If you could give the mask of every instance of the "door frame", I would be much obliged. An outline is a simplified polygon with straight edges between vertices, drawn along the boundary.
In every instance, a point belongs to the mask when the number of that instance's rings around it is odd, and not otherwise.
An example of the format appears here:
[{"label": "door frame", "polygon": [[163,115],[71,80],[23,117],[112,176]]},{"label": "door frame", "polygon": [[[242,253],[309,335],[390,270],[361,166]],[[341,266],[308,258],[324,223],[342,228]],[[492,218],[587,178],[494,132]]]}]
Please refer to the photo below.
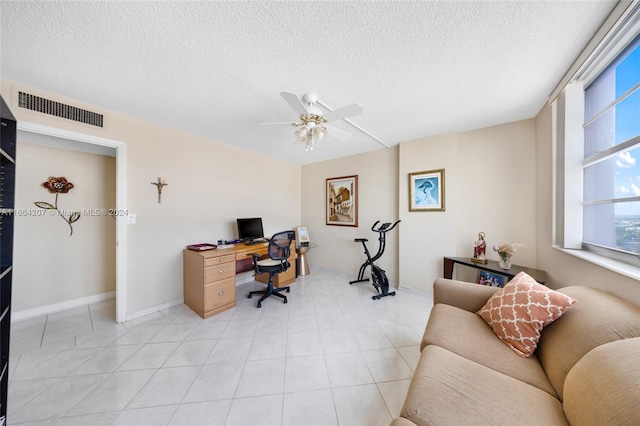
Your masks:
[{"label": "door frame", "polygon": [[[126,211],[126,143],[118,141],[80,133],[42,125],[26,121],[19,121],[17,123],[17,129],[22,131],[45,135],[90,144],[114,148],[116,152],[116,211]],[[116,323],[126,322],[127,316],[127,216],[117,215],[116,220]]]}]

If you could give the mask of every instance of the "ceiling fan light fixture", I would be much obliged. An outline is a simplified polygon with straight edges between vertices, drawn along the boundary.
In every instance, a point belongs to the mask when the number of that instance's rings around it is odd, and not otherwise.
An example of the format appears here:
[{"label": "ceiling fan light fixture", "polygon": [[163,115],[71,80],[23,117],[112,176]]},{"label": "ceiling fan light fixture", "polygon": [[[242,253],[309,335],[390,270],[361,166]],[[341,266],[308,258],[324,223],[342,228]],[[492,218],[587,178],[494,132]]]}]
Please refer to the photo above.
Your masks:
[{"label": "ceiling fan light fixture", "polygon": [[304,142],[308,139],[309,133],[308,129],[307,128],[303,126],[295,132],[295,136],[297,137],[297,142]]},{"label": "ceiling fan light fixture", "polygon": [[315,136],[318,140],[323,138],[327,133],[327,131],[325,127],[323,126],[318,126],[313,129],[313,136]]},{"label": "ceiling fan light fixture", "polygon": [[[355,115],[362,114],[363,110],[359,104],[353,104],[337,109],[332,109],[318,100],[318,94],[311,92],[307,93],[300,97],[294,93],[288,92],[281,92],[280,94],[283,98],[299,115],[299,122],[290,123],[299,128],[294,133],[296,137],[296,142],[300,142],[305,144],[305,151],[313,150],[314,144],[325,137],[329,133],[325,123],[332,121],[342,120]],[[345,131],[335,128],[331,128],[332,136],[344,141],[352,135]],[[315,105],[318,104],[329,110],[326,114]],[[281,123],[262,123],[265,124],[283,124]]]}]

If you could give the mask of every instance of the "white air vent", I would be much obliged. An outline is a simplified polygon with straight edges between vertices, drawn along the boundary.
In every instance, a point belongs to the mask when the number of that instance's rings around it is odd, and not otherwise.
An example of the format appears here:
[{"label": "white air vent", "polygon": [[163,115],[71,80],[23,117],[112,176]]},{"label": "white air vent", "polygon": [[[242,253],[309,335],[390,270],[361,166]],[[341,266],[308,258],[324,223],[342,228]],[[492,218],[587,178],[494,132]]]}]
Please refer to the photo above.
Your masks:
[{"label": "white air vent", "polygon": [[104,115],[98,113],[68,105],[38,96],[20,91],[18,93],[18,106],[29,110],[51,115],[102,128],[104,125]]}]

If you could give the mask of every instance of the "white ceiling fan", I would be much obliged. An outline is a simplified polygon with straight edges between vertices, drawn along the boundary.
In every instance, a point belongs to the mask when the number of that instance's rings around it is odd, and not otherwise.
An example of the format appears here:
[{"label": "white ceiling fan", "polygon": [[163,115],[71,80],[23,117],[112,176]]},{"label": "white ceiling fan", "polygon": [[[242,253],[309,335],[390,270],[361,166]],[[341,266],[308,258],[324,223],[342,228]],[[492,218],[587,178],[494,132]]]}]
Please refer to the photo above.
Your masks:
[{"label": "white ceiling fan", "polygon": [[284,99],[299,115],[299,122],[293,122],[259,123],[262,125],[279,125],[284,124],[299,127],[295,132],[296,142],[301,142],[305,144],[305,150],[313,150],[315,142],[321,139],[327,134],[341,140],[347,140],[351,137],[351,133],[326,124],[331,121],[336,121],[356,115],[362,114],[363,110],[361,106],[356,103],[325,113],[314,105],[318,104],[324,105],[318,99],[317,93],[307,93],[303,95],[301,100],[296,94],[289,92],[281,92],[280,94]]}]

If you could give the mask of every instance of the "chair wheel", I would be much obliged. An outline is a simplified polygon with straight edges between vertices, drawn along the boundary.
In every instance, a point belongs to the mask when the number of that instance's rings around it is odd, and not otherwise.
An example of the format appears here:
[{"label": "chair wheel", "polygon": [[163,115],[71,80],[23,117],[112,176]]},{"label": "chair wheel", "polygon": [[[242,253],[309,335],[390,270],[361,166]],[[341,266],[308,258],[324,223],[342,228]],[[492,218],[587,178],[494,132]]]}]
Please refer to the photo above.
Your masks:
[{"label": "chair wheel", "polygon": [[252,298],[252,295],[250,294],[246,297],[250,299]]},{"label": "chair wheel", "polygon": [[262,304],[261,306],[261,303],[258,303],[257,306],[257,308],[261,308]]},{"label": "chair wheel", "polygon": [[289,303],[288,302],[286,298],[285,298],[283,302],[285,304]]},{"label": "chair wheel", "polygon": [[287,294],[288,293],[290,293],[290,289],[288,286],[286,289]]}]

